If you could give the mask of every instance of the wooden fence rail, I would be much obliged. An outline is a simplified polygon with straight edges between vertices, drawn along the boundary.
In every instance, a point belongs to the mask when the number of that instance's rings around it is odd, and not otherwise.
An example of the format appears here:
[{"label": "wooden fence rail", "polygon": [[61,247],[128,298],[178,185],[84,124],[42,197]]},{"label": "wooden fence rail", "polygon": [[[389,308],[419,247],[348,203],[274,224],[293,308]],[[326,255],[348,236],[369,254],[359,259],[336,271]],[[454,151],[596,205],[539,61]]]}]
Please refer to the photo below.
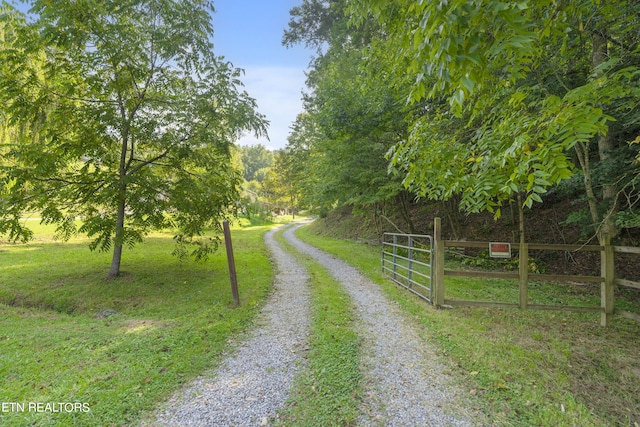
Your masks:
[{"label": "wooden fence rail", "polygon": [[[604,327],[609,324],[614,313],[614,294],[615,286],[622,286],[631,288],[640,289],[640,282],[633,281],[615,277],[615,253],[640,254],[640,248],[636,247],[616,246],[610,245],[610,238],[603,239],[605,245],[563,245],[555,244],[511,243],[511,248],[518,250],[518,273],[463,271],[449,270],[445,269],[444,255],[447,247],[489,248],[490,242],[475,242],[443,240],[441,236],[441,218],[434,218],[434,240],[435,270],[433,275],[434,285],[434,302],[436,306],[462,306],[508,307],[526,309],[555,310],[589,312],[601,312],[601,323]],[[519,303],[509,303],[457,300],[445,299],[444,276],[457,276],[491,278],[516,279],[519,281]],[[587,307],[581,306],[528,304],[528,285],[530,280],[561,281],[574,281],[592,283],[601,283],[601,302],[599,307]],[[537,274],[529,272],[529,250],[587,251],[600,252],[601,256],[601,276],[567,275]],[[640,321],[640,316],[634,313],[619,311],[618,315]]]}]

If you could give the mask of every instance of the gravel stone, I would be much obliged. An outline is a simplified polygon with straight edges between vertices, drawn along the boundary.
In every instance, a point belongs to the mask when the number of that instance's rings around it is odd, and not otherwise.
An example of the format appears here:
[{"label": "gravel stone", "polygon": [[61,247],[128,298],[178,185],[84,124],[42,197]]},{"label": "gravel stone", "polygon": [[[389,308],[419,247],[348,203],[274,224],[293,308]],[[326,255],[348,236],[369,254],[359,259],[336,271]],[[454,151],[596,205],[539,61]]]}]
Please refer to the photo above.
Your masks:
[{"label": "gravel stone", "polygon": [[358,421],[360,425],[411,426],[473,426],[464,409],[464,404],[456,399],[457,392],[446,376],[444,366],[438,362],[433,349],[428,346],[406,322],[397,305],[389,302],[378,286],[345,262],[297,239],[290,228],[284,236],[296,249],[313,257],[325,267],[345,288],[350,295],[357,309],[361,323],[361,335],[365,342],[363,369],[366,380],[365,389],[365,401]]},{"label": "gravel stone", "polygon": [[[303,374],[306,366],[305,353],[307,349],[310,308],[310,292],[307,283],[309,277],[292,255],[286,253],[273,238],[274,230],[264,236],[278,268],[273,291],[263,310],[258,326],[229,358],[214,373],[199,378],[186,389],[173,397],[156,417],[152,425],[175,426],[249,426],[268,425],[276,416],[276,411],[285,405],[294,376]],[[467,411],[465,403],[457,398],[462,394],[448,381],[444,366],[438,362],[433,349],[419,337],[395,303],[390,303],[378,287],[346,263],[297,239],[293,233],[296,227],[289,227],[284,233],[284,238],[300,251],[313,257],[341,282],[351,297],[358,313],[358,331],[364,342],[362,367],[365,379],[365,392],[358,424],[364,426],[471,426],[470,417],[476,418],[477,414]]]},{"label": "gravel stone", "polygon": [[308,275],[292,256],[287,254],[273,238],[275,229],[266,234],[265,239],[276,262],[277,274],[275,278],[274,291],[263,308],[258,325],[245,342],[211,375],[198,378],[188,388],[172,398],[162,412],[158,414],[153,425],[174,426],[237,426],[266,425],[276,415],[276,411],[285,404],[293,378],[306,364],[304,353],[307,349],[310,307],[310,291],[307,284]]}]

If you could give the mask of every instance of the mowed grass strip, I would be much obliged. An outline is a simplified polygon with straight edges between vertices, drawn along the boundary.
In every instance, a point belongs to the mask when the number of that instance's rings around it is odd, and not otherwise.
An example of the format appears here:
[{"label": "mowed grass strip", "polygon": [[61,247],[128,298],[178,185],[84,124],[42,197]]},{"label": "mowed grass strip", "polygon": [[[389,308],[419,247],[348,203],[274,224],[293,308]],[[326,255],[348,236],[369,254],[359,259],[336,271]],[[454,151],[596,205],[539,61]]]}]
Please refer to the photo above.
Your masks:
[{"label": "mowed grass strip", "polygon": [[[110,260],[110,254],[89,252],[86,239],[62,244],[51,241],[52,228],[35,226],[38,238],[33,244],[23,245],[0,244],[0,401],[14,406],[0,413],[0,425],[97,426],[134,424],[144,412],[152,409],[185,383],[218,364],[223,353],[232,347],[236,336],[247,329],[271,288],[273,274],[262,235],[271,227],[254,227],[232,230],[241,302],[240,308],[233,309],[225,251],[223,247],[206,262],[181,261],[171,255],[174,243],[170,234],[155,234],[131,250],[124,249],[122,277],[112,281],[104,281]],[[28,403],[72,403],[86,404],[81,410],[72,412],[47,410],[40,412],[28,410]],[[95,315],[105,309],[115,310],[117,314],[103,319]],[[17,404],[22,404],[26,408],[23,413]]]},{"label": "mowed grass strip", "polygon": [[[506,309],[464,308],[437,310],[384,277],[380,267],[381,247],[318,236],[313,224],[298,231],[300,238],[350,263],[374,281],[414,319],[424,337],[435,344],[443,360],[448,360],[452,373],[478,408],[485,412],[492,423],[498,425],[547,425],[570,426],[633,425],[640,422],[640,360],[636,357],[640,352],[640,323],[617,317],[610,328],[599,327],[599,314]],[[452,277],[447,283],[447,293],[458,298],[488,300],[492,297],[507,301],[513,301],[513,289],[503,281]],[[577,293],[576,286],[536,285],[536,303],[570,303],[578,305],[593,305],[592,292]]]},{"label": "mowed grass strip", "polygon": [[355,315],[351,299],[340,284],[319,264],[310,257],[299,252],[285,241],[280,231],[276,237],[289,253],[294,254],[310,276],[312,295],[312,317],[309,341],[308,370],[296,377],[287,409],[280,413],[279,425],[288,426],[344,426],[355,425],[361,400],[361,373],[359,369],[359,356],[360,340],[354,329]]}]

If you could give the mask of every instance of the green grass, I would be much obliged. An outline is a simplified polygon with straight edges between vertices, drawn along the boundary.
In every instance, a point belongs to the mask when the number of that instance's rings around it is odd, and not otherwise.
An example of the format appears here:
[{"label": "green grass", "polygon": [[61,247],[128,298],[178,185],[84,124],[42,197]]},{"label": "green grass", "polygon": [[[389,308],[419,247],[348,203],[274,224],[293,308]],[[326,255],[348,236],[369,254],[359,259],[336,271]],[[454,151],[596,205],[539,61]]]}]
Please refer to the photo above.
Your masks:
[{"label": "green grass", "polygon": [[[640,352],[640,324],[617,316],[610,328],[599,327],[599,313],[574,313],[508,309],[456,308],[452,310],[437,310],[385,278],[380,271],[380,247],[316,236],[311,227],[298,231],[301,238],[345,260],[379,284],[388,296],[397,301],[416,323],[424,337],[435,345],[443,359],[448,361],[454,376],[493,424],[514,426],[547,425],[569,426],[630,425],[640,421],[640,361],[637,356]],[[505,281],[473,279],[450,277],[447,282],[448,297],[485,300],[493,297],[510,302],[517,301],[517,287]],[[579,293],[575,287],[540,284],[534,291],[536,304],[567,301],[587,305],[592,304],[593,292]]]},{"label": "green grass", "polygon": [[[488,279],[468,277],[445,276],[445,299],[510,303],[518,304],[519,300],[519,284],[517,279]],[[560,284],[548,282],[529,281],[528,288],[528,303],[545,305],[591,307],[597,308],[600,304],[600,284]],[[455,257],[447,256],[445,260],[445,268],[449,270],[471,270],[479,268],[472,268]],[[483,266],[490,270],[494,267],[504,265],[501,260],[496,260],[495,264],[490,260],[481,260]],[[625,304],[620,299],[617,304]],[[511,259],[510,264],[518,259]]]},{"label": "green grass", "polygon": [[[101,426],[134,424],[141,416],[205,370],[215,367],[235,336],[247,329],[269,291],[272,281],[272,271],[262,236],[270,227],[254,227],[232,231],[241,302],[240,309],[233,309],[225,252],[223,248],[206,262],[180,261],[170,255],[174,246],[170,234],[156,234],[131,250],[125,249],[122,266],[123,276],[113,281],[104,281],[111,254],[91,253],[82,238],[63,244],[51,241],[52,228],[35,225],[37,240],[27,245],[0,244],[0,403],[27,403],[78,402],[87,404],[89,412],[0,412],[0,424],[4,426],[38,425],[43,426]],[[96,313],[105,309],[115,309],[119,314],[103,319],[96,318]]]},{"label": "green grass", "polygon": [[360,341],[354,329],[354,309],[349,296],[342,287],[322,266],[309,257],[301,254],[285,242],[280,233],[276,236],[290,253],[295,254],[310,276],[310,283],[312,290],[312,317],[309,341],[308,370],[296,378],[287,409],[280,414],[280,424],[288,426],[344,426],[355,425],[361,393],[361,374],[359,368],[359,353]]}]

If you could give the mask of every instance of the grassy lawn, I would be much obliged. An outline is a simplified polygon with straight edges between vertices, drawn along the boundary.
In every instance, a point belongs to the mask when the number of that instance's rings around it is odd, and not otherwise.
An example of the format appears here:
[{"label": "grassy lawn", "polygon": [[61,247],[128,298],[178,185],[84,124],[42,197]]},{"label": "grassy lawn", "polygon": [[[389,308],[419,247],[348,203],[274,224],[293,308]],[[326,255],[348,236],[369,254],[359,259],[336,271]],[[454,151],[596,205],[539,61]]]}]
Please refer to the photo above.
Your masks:
[{"label": "grassy lawn", "polygon": [[[384,277],[380,268],[381,247],[317,236],[312,225],[298,232],[299,237],[345,260],[362,271],[375,282],[410,315],[425,338],[434,344],[444,360],[448,360],[452,374],[487,415],[490,421],[497,425],[522,426],[537,425],[572,426],[631,425],[640,424],[640,360],[637,356],[640,352],[640,324],[617,316],[610,328],[599,327],[599,314],[506,309],[458,308],[451,310],[437,310]],[[517,286],[502,280],[447,277],[447,297],[485,300],[496,299],[511,302],[517,301]],[[582,305],[597,305],[597,294],[570,286],[538,284],[532,293],[537,304],[569,302]]]},{"label": "grassy lawn", "polygon": [[[224,352],[230,349],[235,337],[249,326],[271,287],[272,270],[262,238],[269,226],[236,228],[232,232],[242,307],[233,309],[224,247],[206,262],[181,261],[170,255],[174,245],[170,234],[156,234],[123,255],[122,277],[114,281],[104,281],[110,262],[110,254],[90,252],[82,238],[63,244],[52,241],[53,229],[42,226],[34,226],[38,239],[27,245],[0,244],[0,404],[0,424],[4,426],[55,425],[101,426],[134,424],[139,417],[203,371],[215,367]],[[105,309],[115,310],[117,314],[103,319],[95,315]],[[29,409],[29,403],[42,406]]]}]

